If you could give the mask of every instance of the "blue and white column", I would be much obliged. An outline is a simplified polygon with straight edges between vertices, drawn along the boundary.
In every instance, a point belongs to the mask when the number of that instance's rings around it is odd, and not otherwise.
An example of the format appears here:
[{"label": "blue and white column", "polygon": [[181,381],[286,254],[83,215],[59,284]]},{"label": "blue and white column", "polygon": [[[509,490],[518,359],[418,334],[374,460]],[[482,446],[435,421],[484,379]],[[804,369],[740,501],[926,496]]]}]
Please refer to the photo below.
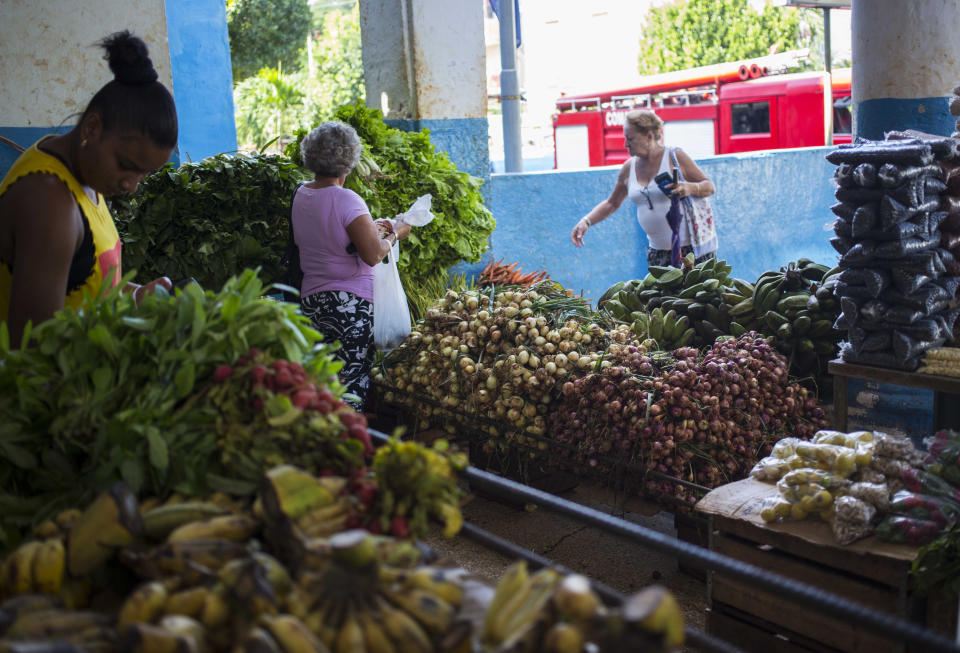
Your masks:
[{"label": "blue and white column", "polygon": [[431,141],[439,150],[447,152],[452,162],[461,170],[478,177],[489,178],[489,158],[483,17],[483,4],[474,0],[360,0],[360,17],[367,106],[381,108],[388,123],[405,130],[429,129]]},{"label": "blue and white column", "polygon": [[885,131],[911,129],[947,136],[955,131],[955,118],[949,114],[948,105],[954,87],[960,84],[960,4],[955,0],[854,0],[852,6],[852,93],[855,135],[870,139],[882,139]]},{"label": "blue and white column", "polygon": [[[69,132],[96,91],[113,77],[96,42],[113,32],[128,28],[147,42],[160,81],[171,90],[178,109],[180,139],[171,159],[175,162],[201,159],[214,154],[237,150],[232,93],[232,78],[224,1],[220,0],[102,0],[86,3],[25,0],[1,0],[0,5],[0,74],[4,87],[0,97],[0,136],[26,149],[45,134]],[[0,177],[8,170],[20,153],[7,143],[0,143]]]}]

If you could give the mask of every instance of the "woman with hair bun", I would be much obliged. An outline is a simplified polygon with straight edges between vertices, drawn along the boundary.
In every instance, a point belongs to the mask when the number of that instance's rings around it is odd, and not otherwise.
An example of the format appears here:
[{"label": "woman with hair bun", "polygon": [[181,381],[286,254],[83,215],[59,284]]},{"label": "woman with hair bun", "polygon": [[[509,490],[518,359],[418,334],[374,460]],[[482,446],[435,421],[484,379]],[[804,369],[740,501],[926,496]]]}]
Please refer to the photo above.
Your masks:
[{"label": "woman with hair bun", "polygon": [[374,352],[373,327],[373,267],[385,258],[395,243],[409,234],[411,226],[400,221],[393,229],[389,221],[374,222],[365,201],[353,191],[343,187],[346,177],[359,161],[363,143],[352,126],[331,120],[318,126],[301,139],[300,148],[304,166],[315,174],[315,179],[300,186],[294,197],[291,212],[294,240],[298,248],[303,277],[301,285],[301,309],[327,341],[340,341],[341,348],[334,354],[344,363],[338,376],[350,393],[356,396],[355,407],[361,407],[368,388]]},{"label": "woman with hair bun", "polygon": [[[104,196],[131,194],[146,175],[168,162],[179,135],[174,98],[159,80],[143,40],[124,30],[99,41],[114,77],[93,96],[75,127],[65,134],[46,136],[22,153],[0,183],[0,323],[6,321],[12,344],[19,343],[27,321],[44,322],[65,306],[78,307],[85,296],[96,296],[104,284],[115,286],[122,277],[121,242]],[[163,276],[144,285],[129,284],[125,291],[133,293],[137,302],[157,285],[171,290],[171,280]]]},{"label": "woman with hair bun", "polygon": [[[715,187],[691,157],[680,148],[665,146],[662,142],[663,121],[651,110],[633,110],[626,114],[624,129],[625,145],[630,156],[621,168],[614,188],[610,196],[577,222],[570,235],[574,246],[581,247],[588,229],[608,217],[617,210],[626,197],[638,206],[638,220],[648,239],[647,265],[666,266],[671,264],[673,230],[666,218],[673,198],[695,197],[709,197],[715,193]],[[670,173],[678,166],[684,181],[666,184],[664,193],[660,191],[655,180],[658,174]],[[688,230],[681,228],[679,232],[681,256],[695,250],[690,241]],[[705,251],[697,251],[697,262],[716,257],[716,240],[712,239]]]}]

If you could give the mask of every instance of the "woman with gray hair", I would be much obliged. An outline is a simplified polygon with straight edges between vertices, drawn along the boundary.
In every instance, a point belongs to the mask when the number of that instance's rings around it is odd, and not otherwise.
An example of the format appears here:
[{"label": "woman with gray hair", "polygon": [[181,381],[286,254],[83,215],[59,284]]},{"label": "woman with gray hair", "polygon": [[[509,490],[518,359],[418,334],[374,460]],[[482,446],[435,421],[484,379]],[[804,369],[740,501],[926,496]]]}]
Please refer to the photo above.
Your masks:
[{"label": "woman with gray hair", "polygon": [[302,310],[328,342],[339,341],[342,348],[335,354],[344,364],[338,376],[349,392],[359,399],[354,403],[359,409],[367,392],[374,351],[373,338],[373,268],[390,252],[392,245],[409,234],[410,226],[402,223],[393,228],[388,221],[374,222],[367,206],[360,196],[343,186],[346,177],[359,160],[362,144],[354,129],[342,122],[323,122],[302,139],[300,146],[303,163],[315,176],[314,180],[303,184],[294,196],[292,207],[293,238],[298,248],[303,278],[300,289]]}]

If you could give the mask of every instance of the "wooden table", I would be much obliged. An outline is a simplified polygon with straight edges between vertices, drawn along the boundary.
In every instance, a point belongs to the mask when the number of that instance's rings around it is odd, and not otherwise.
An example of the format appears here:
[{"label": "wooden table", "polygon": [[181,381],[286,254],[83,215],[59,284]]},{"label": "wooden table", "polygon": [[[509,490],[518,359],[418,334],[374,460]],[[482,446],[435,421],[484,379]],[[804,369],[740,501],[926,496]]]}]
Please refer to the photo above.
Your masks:
[{"label": "wooden table", "polygon": [[960,428],[960,405],[957,398],[948,395],[960,395],[960,377],[952,377],[904,371],[868,365],[849,363],[836,359],[828,363],[828,371],[834,377],[834,427],[840,431],[847,432],[847,415],[848,407],[847,386],[848,378],[857,378],[865,380],[917,388],[932,390],[934,394],[933,421],[934,429],[949,428]]},{"label": "wooden table", "polygon": [[[850,599],[872,609],[911,619],[951,637],[956,630],[956,603],[917,599],[910,594],[909,570],[918,550],[911,546],[890,544],[871,536],[844,547],[835,542],[829,523],[814,519],[767,524],[759,515],[765,498],[776,494],[776,486],[749,478],[714,489],[697,504],[696,511],[710,520],[710,550]],[[767,653],[797,653],[801,651],[900,652],[904,647],[873,632],[712,571],[708,578],[708,603],[707,630],[747,651]]]}]

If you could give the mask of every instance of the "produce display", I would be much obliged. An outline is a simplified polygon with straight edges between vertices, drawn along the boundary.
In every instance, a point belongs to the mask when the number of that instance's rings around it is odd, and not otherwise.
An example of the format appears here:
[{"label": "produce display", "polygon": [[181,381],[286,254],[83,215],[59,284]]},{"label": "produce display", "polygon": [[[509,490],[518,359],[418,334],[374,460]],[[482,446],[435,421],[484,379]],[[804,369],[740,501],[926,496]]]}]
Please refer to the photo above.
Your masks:
[{"label": "produce display", "polygon": [[959,160],[958,142],[952,139],[910,139],[869,141],[841,147],[826,156],[829,162],[836,164],[837,202],[832,208],[837,217],[834,225],[835,237],[830,241],[840,254],[841,274],[835,292],[843,310],[835,325],[848,333],[841,352],[843,360],[916,371],[924,352],[951,340],[958,312],[953,305],[960,279],[946,268],[954,262],[953,254],[942,246],[941,225],[949,215],[941,207],[941,194],[946,188],[942,164]]},{"label": "produce display", "polygon": [[[702,355],[692,347],[656,352],[652,341],[641,342],[626,325],[612,326],[582,299],[569,296],[553,282],[534,285],[531,289],[495,288],[489,291],[451,292],[429,311],[407,341],[391,353],[375,373],[387,401],[402,406],[419,420],[418,427],[443,426],[454,432],[470,426],[486,452],[518,452],[524,457],[575,470],[604,473],[619,465],[634,470],[637,482],[644,481],[644,490],[692,504],[696,497],[673,477],[710,487],[743,477],[776,440],[787,434],[809,435],[824,425],[824,415],[809,392],[788,378],[785,358],[755,333],[718,343]],[[648,472],[666,476],[656,480]]]},{"label": "produce display", "polygon": [[498,261],[492,261],[482,270],[478,283],[482,287],[501,286],[512,285],[524,287],[528,287],[545,280],[549,279],[548,273],[544,270],[527,273],[522,273],[518,263],[504,264],[502,258]]},{"label": "produce display", "polygon": [[922,360],[917,372],[921,373],[948,376],[960,376],[960,348],[956,347],[932,347],[924,352]]},{"label": "produce display", "polygon": [[755,478],[777,483],[778,494],[765,502],[761,516],[766,521],[799,520],[813,514],[831,523],[837,542],[847,544],[872,534],[886,541],[916,545],[927,544],[960,519],[960,488],[956,462],[960,449],[960,434],[952,431],[941,431],[925,441],[926,451],[918,451],[911,440],[878,432],[862,431],[851,433],[820,431],[808,442],[795,437],[782,439],[773,448],[771,456],[760,461],[751,473]]},{"label": "produce display", "polygon": [[[823,412],[807,390],[788,379],[785,358],[776,352],[769,341],[754,334],[720,340],[702,354],[692,347],[680,348],[669,354],[651,354],[636,346],[610,345],[609,367],[589,371],[565,382],[550,427],[551,438],[574,445],[580,464],[603,469],[613,461],[627,462],[639,470],[650,470],[712,488],[745,477],[758,458],[768,454],[775,441],[790,433],[806,437],[826,424]],[[647,478],[644,488],[653,495],[664,494],[692,504],[698,498],[690,489],[661,478]]]},{"label": "produce display", "polygon": [[839,304],[832,295],[840,269],[831,270],[808,259],[801,259],[780,269],[765,272],[753,283],[730,277],[731,267],[723,261],[714,259],[695,264],[689,255],[679,268],[652,266],[644,279],[618,283],[608,289],[598,301],[598,307],[607,310],[619,322],[630,324],[639,338],[652,337],[661,348],[668,350],[685,346],[703,347],[712,345],[716,338],[723,335],[739,336],[752,331],[771,337],[777,350],[788,357],[790,374],[799,378],[810,377],[821,387],[828,387],[827,363],[836,353],[840,334],[831,327],[839,314]]},{"label": "produce display", "polygon": [[[345,187],[355,191],[365,200],[374,218],[390,218],[408,210],[415,200],[425,194],[432,195],[432,212],[436,217],[430,224],[414,230],[401,244],[398,267],[415,319],[422,316],[428,302],[435,300],[435,296],[423,297],[420,288],[445,277],[448,268],[462,261],[477,262],[489,246],[488,240],[496,223],[486,207],[480,190],[483,180],[458,170],[445,152],[437,151],[429,137],[429,131],[407,132],[387,125],[380,110],[366,107],[362,102],[339,107],[333,118],[353,126],[364,144],[366,170],[358,170],[347,177]],[[287,154],[299,162],[299,142],[305,132],[300,132],[287,149]]]},{"label": "produce display", "polygon": [[131,198],[114,198],[111,203],[123,245],[124,270],[138,270],[138,277],[147,279],[168,276],[175,281],[194,276],[204,288],[218,288],[244,268],[260,269],[261,278],[267,283],[279,282],[285,274],[281,261],[288,240],[290,205],[293,192],[298,183],[312,178],[291,161],[281,156],[252,153],[217,154],[197,162],[185,162],[177,169],[170,163],[146,177]]},{"label": "produce display", "polygon": [[473,580],[463,568],[436,565],[431,552],[413,541],[342,528],[336,519],[355,499],[345,477],[316,477],[286,464],[266,471],[256,494],[233,500],[220,496],[138,503],[132,489],[120,482],[101,494],[83,510],[70,507],[0,562],[0,648],[5,651],[43,651],[152,653],[156,651],[261,651],[360,653],[367,651],[470,651],[476,646],[488,651],[577,651],[590,640],[602,651],[660,651],[683,644],[684,622],[675,599],[661,587],[648,588],[619,607],[605,608],[582,575],[564,576],[549,567],[531,575],[520,562],[506,572],[495,592]]},{"label": "produce display", "polygon": [[[192,283],[172,296],[163,291],[145,298],[139,308],[117,288],[76,311],[67,309],[29,332],[30,348],[11,348],[5,337],[0,339],[0,416],[0,454],[3,491],[0,495],[0,549],[18,539],[20,530],[92,495],[116,481],[123,480],[139,495],[167,496],[175,492],[201,496],[216,491],[242,495],[253,490],[264,469],[292,460],[312,472],[365,476],[371,462],[391,467],[394,446],[381,449],[375,461],[365,418],[341,400],[342,389],[334,376],[341,365],[295,306],[260,298],[265,290],[254,272],[248,271],[215,293]],[[398,475],[386,475],[385,499],[393,504],[364,514],[364,523],[381,520],[385,532],[392,517],[413,518],[418,534],[426,529],[426,513],[456,521],[458,513],[440,504],[455,502],[455,470],[465,463],[449,451],[397,450],[402,465],[419,465],[423,473],[409,481]]]}]

